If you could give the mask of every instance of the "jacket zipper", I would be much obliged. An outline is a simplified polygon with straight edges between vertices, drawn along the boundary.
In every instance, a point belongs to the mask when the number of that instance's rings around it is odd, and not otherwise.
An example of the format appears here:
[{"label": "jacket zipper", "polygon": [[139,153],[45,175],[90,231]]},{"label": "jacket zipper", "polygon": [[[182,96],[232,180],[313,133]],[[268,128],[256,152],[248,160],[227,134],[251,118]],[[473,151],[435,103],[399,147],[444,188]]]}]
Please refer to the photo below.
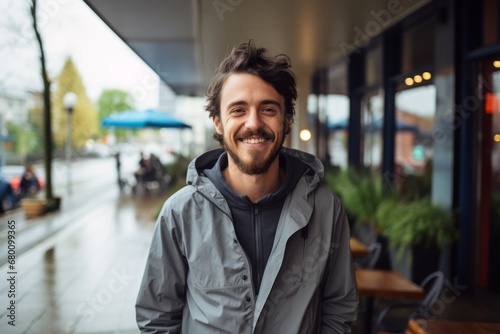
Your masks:
[{"label": "jacket zipper", "polygon": [[256,206],[254,206],[254,214],[253,219],[254,231],[255,243],[256,267],[256,275],[257,284],[255,294],[256,295],[258,294],[258,290],[260,290],[261,280],[262,255],[261,246],[261,226],[258,222],[259,208]]}]

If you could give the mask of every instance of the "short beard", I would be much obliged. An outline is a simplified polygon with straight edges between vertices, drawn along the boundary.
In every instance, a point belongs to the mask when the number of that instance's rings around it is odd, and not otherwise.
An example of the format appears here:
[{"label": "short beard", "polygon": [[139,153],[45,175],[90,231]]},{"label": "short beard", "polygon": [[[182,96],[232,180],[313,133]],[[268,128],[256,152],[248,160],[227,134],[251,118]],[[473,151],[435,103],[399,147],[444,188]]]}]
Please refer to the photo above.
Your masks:
[{"label": "short beard", "polygon": [[[261,155],[258,151],[252,154],[252,159],[250,163],[247,163],[241,160],[237,154],[233,151],[223,142],[224,147],[232,159],[239,170],[243,173],[249,175],[257,175],[266,173],[279,154],[280,151],[284,143],[285,137],[283,134],[281,142],[271,153],[267,159],[263,160]],[[258,130],[256,134],[267,138],[269,137],[264,130]],[[245,134],[245,136],[249,136],[252,134]]]}]

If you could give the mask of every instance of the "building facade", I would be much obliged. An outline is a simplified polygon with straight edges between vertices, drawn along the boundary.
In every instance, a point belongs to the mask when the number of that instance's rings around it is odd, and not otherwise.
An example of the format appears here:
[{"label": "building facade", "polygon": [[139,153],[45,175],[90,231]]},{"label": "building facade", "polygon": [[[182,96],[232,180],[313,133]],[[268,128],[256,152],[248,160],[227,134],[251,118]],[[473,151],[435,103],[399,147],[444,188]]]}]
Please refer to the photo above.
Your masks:
[{"label": "building facade", "polygon": [[[334,98],[348,100],[348,120],[343,122],[326,120],[326,126],[320,127],[317,143],[317,154],[332,162],[347,161],[348,165],[379,170],[383,175],[404,180],[408,175],[421,174],[427,169],[431,178],[429,193],[433,202],[457,213],[459,233],[458,242],[444,253],[441,263],[441,268],[467,286],[500,290],[500,172],[500,2],[492,0],[475,1],[469,0],[432,1],[413,13],[390,26],[363,46],[352,50],[342,59],[318,71],[314,77],[313,94],[319,101]],[[331,111],[319,108],[318,114],[324,113],[332,117]]]}]

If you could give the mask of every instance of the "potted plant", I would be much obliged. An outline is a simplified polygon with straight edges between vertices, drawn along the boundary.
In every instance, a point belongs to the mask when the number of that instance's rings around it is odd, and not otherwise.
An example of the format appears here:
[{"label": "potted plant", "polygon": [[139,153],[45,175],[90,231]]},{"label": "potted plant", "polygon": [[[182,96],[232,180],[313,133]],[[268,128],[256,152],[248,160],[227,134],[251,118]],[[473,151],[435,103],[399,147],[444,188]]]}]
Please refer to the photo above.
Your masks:
[{"label": "potted plant", "polygon": [[25,217],[29,219],[43,214],[46,212],[47,200],[48,199],[32,196],[24,198],[23,198],[20,203],[21,207],[22,208],[25,215]]},{"label": "potted plant", "polygon": [[378,173],[366,171],[359,171],[353,168],[349,168],[345,170],[335,172],[331,171],[326,174],[325,179],[327,187],[340,198],[345,208],[351,224],[351,231],[357,234],[361,241],[367,244],[374,242],[380,242],[382,246],[382,251],[378,261],[375,267],[381,269],[391,269],[391,264],[389,258],[387,247],[388,242],[382,233],[377,214],[379,207],[383,202],[393,198],[395,194],[383,181],[382,176]]},{"label": "potted plant", "polygon": [[379,228],[376,215],[379,205],[384,201],[392,196],[391,192],[384,184],[379,174],[367,172],[361,172],[353,168],[349,168],[336,173],[330,172],[325,175],[326,183],[329,189],[340,197],[345,208],[349,215],[353,217],[361,224],[370,226],[377,230]]},{"label": "potted plant", "polygon": [[[440,250],[455,241],[458,235],[458,231],[455,225],[453,213],[444,210],[436,204],[432,204],[429,196],[407,202],[394,199],[384,201],[379,207],[377,214],[377,220],[380,226],[381,233],[386,236],[389,241],[389,246],[395,251],[393,263],[406,264],[406,269],[401,269],[406,276],[411,277],[414,281],[419,283],[428,274],[439,269]],[[403,261],[404,254],[412,256],[409,260]]]}]

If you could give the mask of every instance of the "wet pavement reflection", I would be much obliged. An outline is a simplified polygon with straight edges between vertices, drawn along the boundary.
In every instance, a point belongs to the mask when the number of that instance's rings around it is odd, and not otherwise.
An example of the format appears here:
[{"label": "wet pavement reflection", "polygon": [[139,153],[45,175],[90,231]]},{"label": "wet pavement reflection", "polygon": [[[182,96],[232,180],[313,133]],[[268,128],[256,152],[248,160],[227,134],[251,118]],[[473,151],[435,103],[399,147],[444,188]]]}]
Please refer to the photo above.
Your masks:
[{"label": "wet pavement reflection", "polygon": [[[15,298],[8,298],[9,287],[5,278],[9,269],[6,264],[1,267],[2,283],[0,287],[0,333],[138,333],[135,318],[134,304],[141,278],[157,212],[166,198],[165,195],[149,195],[135,196],[116,193],[115,200],[92,203],[91,208],[80,212],[77,218],[70,214],[70,209],[60,211],[58,219],[64,219],[64,215],[75,220],[59,232],[16,258],[17,277]],[[15,327],[10,325],[9,310],[6,309],[11,300],[15,300]],[[50,224],[42,219],[35,224]]]}]

